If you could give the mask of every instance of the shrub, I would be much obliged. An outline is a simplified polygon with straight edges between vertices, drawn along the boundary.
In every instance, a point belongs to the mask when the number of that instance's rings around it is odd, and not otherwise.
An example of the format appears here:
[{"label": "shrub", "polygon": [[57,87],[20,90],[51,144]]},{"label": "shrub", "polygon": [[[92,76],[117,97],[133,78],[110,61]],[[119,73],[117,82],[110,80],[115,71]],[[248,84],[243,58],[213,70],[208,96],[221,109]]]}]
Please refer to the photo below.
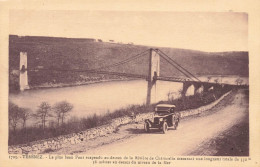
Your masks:
[{"label": "shrub", "polygon": [[[100,115],[94,114],[94,115],[83,118],[72,117],[66,122],[61,126],[57,127],[53,126],[49,127],[45,127],[44,134],[42,128],[38,127],[31,127],[24,129],[16,130],[16,134],[12,133],[13,129],[9,131],[9,145],[22,144],[27,143],[33,141],[45,139],[55,137],[72,133],[75,133],[95,127],[108,124],[112,121],[112,119],[118,118],[124,116],[130,116],[132,113],[137,114],[150,112],[154,111],[155,104],[149,105],[142,104],[144,105],[132,105],[125,108],[122,108],[112,112],[107,111],[107,113]],[[203,94],[197,94],[193,96],[189,96],[181,98],[168,101],[162,101],[158,103],[165,103],[172,104],[176,105],[176,111],[184,111],[182,110],[197,108],[204,105],[212,102],[217,99],[225,93],[231,89],[225,88],[221,89],[216,89],[212,91],[201,93]]]}]

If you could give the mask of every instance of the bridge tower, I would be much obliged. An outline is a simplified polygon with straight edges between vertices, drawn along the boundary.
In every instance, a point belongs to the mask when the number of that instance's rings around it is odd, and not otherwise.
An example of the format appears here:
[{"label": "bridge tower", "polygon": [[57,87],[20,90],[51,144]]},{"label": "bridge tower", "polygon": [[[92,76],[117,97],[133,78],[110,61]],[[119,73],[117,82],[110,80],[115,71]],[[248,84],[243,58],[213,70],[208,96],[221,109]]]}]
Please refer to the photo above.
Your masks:
[{"label": "bridge tower", "polygon": [[29,89],[28,81],[27,66],[27,52],[20,52],[20,74],[19,81],[20,91],[24,91],[25,89]]},{"label": "bridge tower", "polygon": [[156,102],[156,82],[158,75],[159,77],[160,69],[160,56],[156,51],[156,49],[150,49],[149,62],[149,66],[148,77],[147,82],[148,80],[147,93],[147,97],[146,104],[150,104]]}]

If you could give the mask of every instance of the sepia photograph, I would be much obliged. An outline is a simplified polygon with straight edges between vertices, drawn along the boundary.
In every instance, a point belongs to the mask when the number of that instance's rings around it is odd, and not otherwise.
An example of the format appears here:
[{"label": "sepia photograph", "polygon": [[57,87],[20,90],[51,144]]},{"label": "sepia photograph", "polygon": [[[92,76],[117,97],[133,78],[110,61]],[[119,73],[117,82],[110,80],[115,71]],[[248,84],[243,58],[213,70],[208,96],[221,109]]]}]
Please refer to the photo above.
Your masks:
[{"label": "sepia photograph", "polygon": [[117,11],[63,10],[9,10],[8,66],[8,153],[18,155],[24,154],[57,155],[109,155],[123,164],[128,164],[128,161],[123,161],[119,155],[135,155],[135,160],[146,160],[146,156],[155,156],[159,160],[169,160],[175,156],[199,156],[210,157],[227,156],[246,157],[250,156],[249,125],[249,59],[248,36],[248,14],[244,12],[179,12],[157,11]]},{"label": "sepia photograph", "polygon": [[55,167],[86,166],[106,167],[113,166],[138,167],[161,166],[165,167],[208,166],[216,166],[258,167],[260,162],[259,104],[260,93],[259,82],[260,28],[260,3],[256,0],[233,0],[229,1],[219,0],[189,0],[185,1],[173,0],[126,0],[122,1],[108,0],[79,0],[73,1],[61,0],[5,0],[0,2],[0,132],[0,166],[6,167],[27,166],[51,166]]}]

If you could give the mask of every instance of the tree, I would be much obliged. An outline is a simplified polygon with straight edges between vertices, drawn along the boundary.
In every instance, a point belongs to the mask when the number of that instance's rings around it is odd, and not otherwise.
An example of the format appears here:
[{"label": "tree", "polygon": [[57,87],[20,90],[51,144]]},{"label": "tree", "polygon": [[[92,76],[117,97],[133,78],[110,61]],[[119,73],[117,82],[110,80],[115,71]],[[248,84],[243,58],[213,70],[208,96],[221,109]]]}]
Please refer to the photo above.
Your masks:
[{"label": "tree", "polygon": [[186,95],[183,90],[184,89],[179,89],[178,92],[179,96],[181,97],[182,101],[183,108],[186,108]]},{"label": "tree", "polygon": [[39,117],[40,118],[42,122],[42,127],[44,131],[45,129],[46,118],[52,116],[49,112],[51,111],[51,107],[49,103],[47,102],[42,102],[38,108],[36,115],[36,117]]},{"label": "tree", "polygon": [[54,111],[56,115],[58,124],[59,127],[59,123],[61,119],[61,124],[63,124],[65,119],[69,112],[73,109],[73,105],[69,103],[66,101],[61,101],[63,102],[59,102],[54,105]]},{"label": "tree", "polygon": [[217,78],[213,80],[216,82],[214,83],[218,83],[219,81],[219,79]]},{"label": "tree", "polygon": [[170,91],[167,93],[168,101],[173,101],[174,99],[174,94],[173,96],[174,93]]},{"label": "tree", "polygon": [[178,92],[178,94],[181,96],[179,97],[185,96],[184,91],[183,93],[183,89],[179,89]]},{"label": "tree", "polygon": [[61,116],[61,111],[55,104],[54,110],[55,116],[57,119],[57,125],[58,127],[60,122]]},{"label": "tree", "polygon": [[170,97],[172,93],[170,90],[167,94],[168,98],[168,101],[170,101]]},{"label": "tree", "polygon": [[243,82],[242,78],[239,83],[241,86]]},{"label": "tree", "polygon": [[19,107],[15,104],[11,102],[9,102],[9,110],[8,114],[9,118],[9,126],[12,127],[12,128],[15,134],[16,131],[16,128],[18,123],[20,119],[20,116]]},{"label": "tree", "polygon": [[174,99],[174,95],[172,95],[170,101],[172,101],[173,103]]},{"label": "tree", "polygon": [[26,121],[30,118],[31,114],[29,113],[31,113],[30,109],[26,108],[20,108],[20,117],[22,121],[22,127],[25,128],[26,128]]},{"label": "tree", "polygon": [[212,77],[210,76],[207,77],[209,83],[209,81],[210,81]]},{"label": "tree", "polygon": [[243,81],[241,78],[237,78],[235,81],[237,85],[242,85]]}]

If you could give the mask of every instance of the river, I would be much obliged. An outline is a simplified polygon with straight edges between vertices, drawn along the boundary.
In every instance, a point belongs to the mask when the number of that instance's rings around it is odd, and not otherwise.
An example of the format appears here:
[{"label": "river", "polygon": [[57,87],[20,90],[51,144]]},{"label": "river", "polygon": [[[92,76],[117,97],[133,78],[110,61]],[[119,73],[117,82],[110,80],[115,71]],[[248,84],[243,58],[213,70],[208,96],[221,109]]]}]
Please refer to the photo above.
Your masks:
[{"label": "river", "polygon": [[[33,90],[27,90],[23,92],[16,94],[9,94],[9,100],[21,107],[30,108],[32,112],[36,111],[41,102],[46,101],[52,105],[58,102],[65,100],[70,103],[74,106],[73,110],[70,114],[70,116],[82,117],[86,117],[95,113],[99,115],[107,112],[108,111],[112,112],[117,109],[123,108],[135,104],[143,104],[146,102],[147,88],[147,82],[144,80],[131,80],[129,81],[118,81],[104,82],[86,85],[58,88],[39,89]],[[178,91],[182,89],[182,83],[171,82],[163,81],[157,81],[156,88],[156,101],[164,100],[168,100],[168,93],[172,91],[171,97],[178,98],[179,96]],[[223,77],[221,81],[227,83],[234,82],[236,77]],[[205,77],[200,77],[204,81],[208,79]],[[194,91],[192,90],[188,90],[188,95]],[[248,83],[248,79],[244,78],[245,82],[243,83]],[[210,80],[214,81],[213,76]]]}]

